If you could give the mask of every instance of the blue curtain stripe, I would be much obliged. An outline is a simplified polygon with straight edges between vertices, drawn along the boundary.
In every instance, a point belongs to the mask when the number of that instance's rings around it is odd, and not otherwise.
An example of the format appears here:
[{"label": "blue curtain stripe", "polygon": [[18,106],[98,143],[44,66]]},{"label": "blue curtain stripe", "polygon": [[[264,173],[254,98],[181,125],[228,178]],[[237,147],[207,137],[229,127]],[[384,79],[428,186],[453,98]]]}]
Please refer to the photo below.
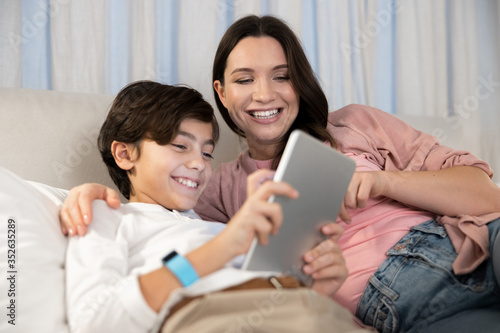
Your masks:
[{"label": "blue curtain stripe", "polygon": [[375,105],[379,108],[390,113],[394,114],[396,106],[395,94],[396,92],[395,79],[395,54],[396,52],[395,35],[397,15],[395,15],[396,9],[396,5],[395,0],[389,0],[387,1],[378,1],[376,10],[377,15],[373,18],[379,29],[376,46],[374,68],[375,74],[373,78],[374,96]]},{"label": "blue curtain stripe", "polygon": [[130,56],[130,50],[131,46],[129,41],[130,9],[128,2],[120,0],[112,0],[109,2],[110,6],[109,16],[110,20],[109,31],[109,67],[110,74],[109,78],[110,82],[109,87],[111,93],[115,94],[128,83],[130,82],[130,65],[131,61]]},{"label": "blue curtain stripe", "polygon": [[52,89],[50,39],[50,11],[49,0],[24,0],[22,3],[22,84],[24,88],[41,89]]},{"label": "blue curtain stripe", "polygon": [[302,1],[302,37],[301,39],[304,46],[307,57],[315,73],[319,78],[318,42],[317,19],[317,12],[316,0],[311,0],[307,1]]},{"label": "blue curtain stripe", "polygon": [[217,40],[219,41],[222,37],[227,29],[234,20],[234,2],[231,0],[218,0],[217,15]]},{"label": "blue curtain stripe", "polygon": [[260,3],[261,15],[271,14],[271,2],[268,0],[261,0]]},{"label": "blue curtain stripe", "polygon": [[179,0],[155,0],[155,33],[156,43],[155,56],[157,80],[162,83],[173,84],[179,83],[178,62],[179,30]]}]

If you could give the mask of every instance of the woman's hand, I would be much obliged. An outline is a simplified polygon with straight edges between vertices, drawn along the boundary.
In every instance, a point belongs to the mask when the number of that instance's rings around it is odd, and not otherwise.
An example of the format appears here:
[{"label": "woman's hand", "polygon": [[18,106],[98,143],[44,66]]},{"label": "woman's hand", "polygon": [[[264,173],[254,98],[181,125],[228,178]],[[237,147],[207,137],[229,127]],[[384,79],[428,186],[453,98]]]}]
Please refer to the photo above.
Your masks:
[{"label": "woman's hand", "polygon": [[101,184],[90,183],[88,184],[84,184],[71,189],[59,213],[62,233],[66,235],[73,236],[77,235],[82,236],[86,234],[86,226],[90,224],[92,220],[92,201],[98,199],[106,201],[111,208],[118,208],[120,205],[120,200],[116,191]]},{"label": "woman's hand", "polygon": [[221,233],[221,237],[225,237],[227,244],[227,249],[231,251],[233,256],[247,253],[254,239],[256,236],[260,244],[266,245],[270,234],[276,234],[282,222],[282,213],[281,206],[277,203],[273,203],[267,202],[272,195],[282,195],[293,199],[298,197],[298,192],[288,184],[283,182],[266,181],[272,179],[275,171],[265,170],[259,170],[248,176],[247,185],[247,198],[244,204],[228,223],[227,228]]},{"label": "woman's hand", "polygon": [[331,223],[322,227],[322,232],[330,238],[322,242],[303,256],[306,264],[303,268],[304,273],[311,275],[314,280],[312,288],[319,293],[330,297],[338,290],[347,277],[348,273],[344,257],[340,248],[337,243],[343,232],[343,228],[339,225],[335,223]]},{"label": "woman's hand", "polygon": [[351,209],[352,210],[360,208],[365,208],[370,198],[382,195],[387,192],[388,182],[389,181],[387,177],[388,172],[384,171],[367,171],[363,172],[354,172],[353,176],[346,192],[343,203],[341,206],[339,214],[339,218],[345,222],[350,224],[351,217],[347,209]]}]

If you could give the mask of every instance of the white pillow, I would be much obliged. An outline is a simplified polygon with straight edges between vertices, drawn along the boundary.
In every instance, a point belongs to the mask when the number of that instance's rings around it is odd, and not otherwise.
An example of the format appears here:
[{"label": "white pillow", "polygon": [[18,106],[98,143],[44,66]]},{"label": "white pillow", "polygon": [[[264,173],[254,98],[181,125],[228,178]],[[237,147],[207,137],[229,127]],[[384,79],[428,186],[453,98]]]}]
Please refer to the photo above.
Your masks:
[{"label": "white pillow", "polygon": [[57,333],[68,332],[65,313],[64,282],[64,267],[67,238],[61,234],[58,217],[58,211],[64,197],[55,189],[51,192],[50,187],[27,182],[4,168],[0,168],[0,273],[0,307],[1,311],[0,332],[44,332]]}]

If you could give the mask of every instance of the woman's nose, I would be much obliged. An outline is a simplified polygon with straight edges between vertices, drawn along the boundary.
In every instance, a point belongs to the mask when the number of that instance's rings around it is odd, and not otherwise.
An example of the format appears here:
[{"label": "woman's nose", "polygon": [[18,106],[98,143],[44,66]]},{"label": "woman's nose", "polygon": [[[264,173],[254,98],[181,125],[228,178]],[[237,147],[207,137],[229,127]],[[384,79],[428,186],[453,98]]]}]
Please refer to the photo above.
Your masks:
[{"label": "woman's nose", "polygon": [[262,103],[266,103],[271,101],[274,100],[276,92],[275,92],[273,88],[272,83],[267,80],[260,80],[255,86],[255,90],[253,94],[253,98],[254,100]]}]

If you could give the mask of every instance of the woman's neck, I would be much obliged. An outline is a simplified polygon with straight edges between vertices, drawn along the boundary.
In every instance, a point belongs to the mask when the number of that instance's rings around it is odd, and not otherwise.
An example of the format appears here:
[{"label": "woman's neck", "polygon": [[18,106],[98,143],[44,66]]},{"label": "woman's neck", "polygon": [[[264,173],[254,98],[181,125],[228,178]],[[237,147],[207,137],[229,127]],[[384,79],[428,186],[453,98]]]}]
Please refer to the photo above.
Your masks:
[{"label": "woman's neck", "polygon": [[249,154],[252,159],[265,161],[266,160],[270,160],[274,158],[276,153],[277,145],[277,140],[267,140],[257,139],[253,137],[247,136],[247,142],[249,150]]},{"label": "woman's neck", "polygon": [[256,160],[269,160],[273,158],[275,149],[275,148],[270,146],[268,147],[264,147],[264,149],[261,148],[263,147],[258,147],[261,149],[256,149],[252,147],[249,147],[249,153],[250,157]]}]

